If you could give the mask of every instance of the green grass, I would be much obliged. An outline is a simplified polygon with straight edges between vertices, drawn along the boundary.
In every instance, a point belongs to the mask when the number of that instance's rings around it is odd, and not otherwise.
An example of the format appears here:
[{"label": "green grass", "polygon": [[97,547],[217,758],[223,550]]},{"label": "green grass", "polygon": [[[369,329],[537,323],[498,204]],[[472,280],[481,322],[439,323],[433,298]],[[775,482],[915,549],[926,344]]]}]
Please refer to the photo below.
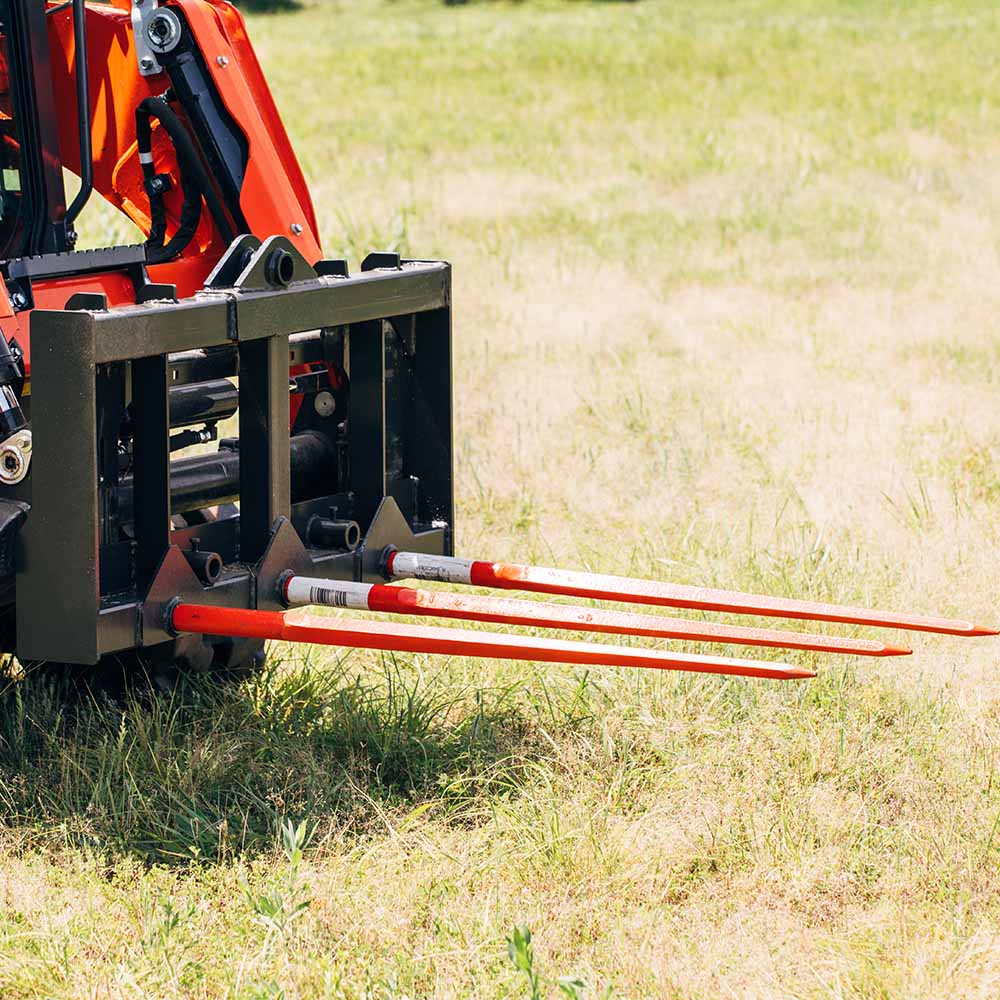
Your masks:
[{"label": "green grass", "polygon": [[[706,0],[695,3],[314,3],[295,12],[253,16],[249,27],[313,189],[326,250],[358,260],[372,247],[447,258],[455,265],[458,548],[466,553],[996,620],[1000,415],[995,396],[1000,339],[1000,64],[995,56],[1000,14],[993,3]],[[72,700],[35,678],[0,694],[0,997],[8,998],[549,998],[993,998],[1000,982],[1000,724],[995,643],[916,637],[909,661],[843,662],[803,653],[820,677],[796,686],[682,676],[275,649],[266,675],[222,690],[198,685],[122,705]],[[121,231],[107,217],[90,221],[92,242]]]}]

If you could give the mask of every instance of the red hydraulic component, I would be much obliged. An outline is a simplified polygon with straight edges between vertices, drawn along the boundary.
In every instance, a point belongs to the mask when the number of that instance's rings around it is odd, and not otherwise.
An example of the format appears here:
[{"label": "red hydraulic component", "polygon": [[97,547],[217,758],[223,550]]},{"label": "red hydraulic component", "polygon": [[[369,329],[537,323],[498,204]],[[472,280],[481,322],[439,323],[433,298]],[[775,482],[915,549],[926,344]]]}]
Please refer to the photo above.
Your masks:
[{"label": "red hydraulic component", "polygon": [[171,627],[177,632],[233,636],[414,653],[426,653],[603,666],[627,666],[773,679],[798,679],[816,676],[813,671],[786,664],[617,647],[608,645],[479,632],[461,629],[408,625],[381,621],[347,620],[307,615],[301,612],[275,612],[202,606],[182,603],[175,606],[170,613]]},{"label": "red hydraulic component", "polygon": [[388,613],[438,617],[555,629],[564,629],[626,635],[874,656],[907,655],[911,650],[877,641],[735,626],[673,618],[495,597],[292,576],[284,584],[284,599],[289,606],[320,605]]},{"label": "red hydraulic component", "polygon": [[388,576],[398,579],[411,578],[506,589],[547,593],[603,600],[646,604],[739,614],[845,623],[965,636],[998,635],[998,630],[975,625],[969,621],[880,612],[876,610],[622,577],[523,565],[478,561],[396,551],[387,560]]}]

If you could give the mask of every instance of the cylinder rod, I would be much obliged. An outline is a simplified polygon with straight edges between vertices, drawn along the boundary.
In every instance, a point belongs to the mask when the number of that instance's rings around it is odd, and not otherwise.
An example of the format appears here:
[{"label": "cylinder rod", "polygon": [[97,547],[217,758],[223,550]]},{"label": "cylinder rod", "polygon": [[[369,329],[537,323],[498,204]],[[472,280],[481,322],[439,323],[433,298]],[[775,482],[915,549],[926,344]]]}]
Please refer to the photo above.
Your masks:
[{"label": "cylinder rod", "polygon": [[[221,449],[214,453],[190,457],[170,463],[171,512],[177,514],[238,500],[240,475],[240,456],[238,450]],[[317,431],[310,430],[294,435],[290,440],[290,468],[293,501],[309,499],[331,492],[336,479],[337,449],[329,437]],[[117,490],[118,506],[121,520],[127,524],[134,515],[134,485],[132,476],[124,476]]]},{"label": "cylinder rod", "polygon": [[169,395],[169,415],[171,428],[178,428],[198,423],[215,422],[227,419],[235,414],[238,408],[238,388],[227,379],[215,379],[199,383],[171,387]]}]

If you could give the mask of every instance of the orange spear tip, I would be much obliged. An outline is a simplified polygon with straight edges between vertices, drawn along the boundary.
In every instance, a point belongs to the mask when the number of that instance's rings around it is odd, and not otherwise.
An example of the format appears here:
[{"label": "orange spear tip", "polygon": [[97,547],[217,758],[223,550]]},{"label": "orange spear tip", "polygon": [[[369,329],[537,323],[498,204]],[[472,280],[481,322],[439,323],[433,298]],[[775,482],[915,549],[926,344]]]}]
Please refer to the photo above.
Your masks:
[{"label": "orange spear tip", "polygon": [[912,655],[912,650],[905,647],[899,647],[883,644],[881,652],[874,654],[878,656],[905,656]]},{"label": "orange spear tip", "polygon": [[783,678],[792,679],[809,679],[814,678],[818,675],[815,671],[799,667],[786,665],[783,674]]},{"label": "orange spear tip", "polygon": [[990,627],[975,625],[971,625],[968,634],[971,636],[993,636],[1000,635],[1000,630]]}]

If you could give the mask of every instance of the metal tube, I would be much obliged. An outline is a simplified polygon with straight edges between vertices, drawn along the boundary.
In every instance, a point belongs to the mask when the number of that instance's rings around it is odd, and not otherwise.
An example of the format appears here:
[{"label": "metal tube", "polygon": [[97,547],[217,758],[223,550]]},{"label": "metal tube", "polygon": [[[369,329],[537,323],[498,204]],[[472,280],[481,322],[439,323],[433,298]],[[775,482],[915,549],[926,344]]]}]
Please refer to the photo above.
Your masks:
[{"label": "metal tube", "polygon": [[238,355],[235,347],[222,346],[214,348],[197,349],[171,354],[169,358],[170,382],[174,387],[216,379],[236,376],[238,372]]},{"label": "metal tube", "polygon": [[[170,463],[171,513],[179,514],[237,500],[239,496],[240,458],[238,450],[222,449],[216,453],[183,459]],[[290,466],[293,500],[308,499],[329,491],[331,471],[335,469],[336,451],[333,442],[325,435],[316,431],[306,431],[292,437],[290,441]],[[134,508],[134,492],[132,476],[124,476],[117,490],[119,517],[124,524],[132,521]]]},{"label": "metal tube", "polygon": [[170,388],[169,401],[170,427],[177,428],[199,423],[216,422],[226,419],[235,414],[238,408],[238,388],[226,379],[218,379],[209,381],[174,387]]},{"label": "metal tube", "polygon": [[223,561],[219,553],[202,551],[198,549],[184,550],[184,555],[192,569],[204,585],[211,585],[217,581],[223,568]]},{"label": "metal tube", "polygon": [[[170,355],[170,379],[172,387],[214,379],[233,377],[238,374],[238,353],[234,346],[222,346],[178,352]],[[290,335],[289,340],[289,365],[297,365],[324,360],[322,331],[316,330]]]},{"label": "metal tube", "polygon": [[360,527],[356,521],[325,518],[314,514],[309,520],[306,527],[306,539],[309,544],[323,549],[353,551],[358,548],[361,538]]}]

